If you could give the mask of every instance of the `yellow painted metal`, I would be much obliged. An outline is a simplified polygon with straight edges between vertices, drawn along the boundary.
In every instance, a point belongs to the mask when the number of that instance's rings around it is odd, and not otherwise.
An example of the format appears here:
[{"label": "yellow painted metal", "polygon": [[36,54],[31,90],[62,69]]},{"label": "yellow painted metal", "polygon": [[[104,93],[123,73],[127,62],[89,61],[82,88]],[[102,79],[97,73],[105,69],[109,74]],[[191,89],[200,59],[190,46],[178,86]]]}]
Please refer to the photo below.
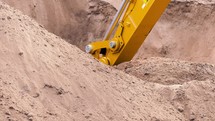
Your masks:
[{"label": "yellow painted metal", "polygon": [[[109,65],[115,65],[126,61],[130,61],[133,57],[150,32],[153,27],[160,17],[171,0],[131,0],[125,13],[115,33],[113,38],[111,40],[107,40],[95,42],[89,44],[93,46],[93,50],[91,53],[94,57]],[[117,45],[112,48],[109,46],[110,42],[113,42]]]}]

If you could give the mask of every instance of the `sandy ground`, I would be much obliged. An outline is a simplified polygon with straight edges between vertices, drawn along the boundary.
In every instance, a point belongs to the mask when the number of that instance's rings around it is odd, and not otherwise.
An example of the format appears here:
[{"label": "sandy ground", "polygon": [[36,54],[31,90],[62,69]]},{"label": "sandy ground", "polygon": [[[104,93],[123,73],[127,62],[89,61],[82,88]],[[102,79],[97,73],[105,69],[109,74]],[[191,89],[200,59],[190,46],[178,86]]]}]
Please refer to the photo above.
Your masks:
[{"label": "sandy ground", "polygon": [[[98,62],[75,46],[71,45],[59,37],[47,31],[45,26],[41,25],[22,13],[0,2],[0,68],[0,120],[17,121],[39,121],[44,120],[51,121],[55,120],[74,121],[152,121],[215,121],[215,66],[211,64],[197,63],[161,58],[152,58],[144,59],[146,54],[139,53],[138,59],[117,67],[108,67]],[[204,20],[198,30],[209,30],[209,32],[200,35],[209,39],[204,43],[199,39],[198,44],[193,40],[190,45],[197,44],[199,47],[210,41],[209,47],[205,47],[203,53],[210,52],[206,49],[213,47],[213,29],[210,25],[206,27],[206,23],[214,21],[212,16],[213,12],[210,7],[214,5],[207,2],[208,8],[204,7],[206,3],[200,4],[185,2],[177,2],[170,5],[166,13],[153,31],[158,33],[154,38],[171,37],[174,35],[177,39],[173,40],[173,45],[187,45],[187,43],[180,44],[179,42],[185,42],[185,40],[178,41],[176,32],[182,35],[182,31],[177,31],[173,25],[185,25],[178,27],[186,32],[194,32],[186,36],[195,35],[199,37],[194,30],[197,27],[200,20]],[[92,14],[89,18],[95,19],[101,21],[100,17],[106,15],[97,13],[105,9],[92,7],[105,5],[97,5],[95,0],[90,0],[91,5],[90,9]],[[173,48],[175,55],[164,49],[161,54],[160,51],[154,51],[153,55],[163,56],[167,57],[171,55],[177,58],[179,47]],[[192,16],[181,14],[185,11],[198,13],[205,10],[205,14],[201,16],[194,14],[196,19],[191,19]],[[171,25],[172,31],[165,31],[173,35],[170,36],[165,33],[161,36],[159,32],[169,28],[168,23],[171,19]],[[161,43],[154,46],[146,46],[153,48],[162,48]],[[156,44],[149,41],[153,34],[152,33],[146,43],[153,45]],[[170,15],[178,16],[180,18],[171,18]],[[208,56],[205,60],[211,59],[214,56]],[[193,49],[187,56],[196,51]],[[174,9],[178,11],[177,15],[174,11],[170,12]],[[173,9],[172,5],[179,5]],[[182,52],[191,49],[185,48]],[[187,29],[188,25],[193,29]],[[183,23],[181,17],[185,18]],[[9,4],[17,3],[13,1]],[[16,6],[24,5],[20,3]],[[114,8],[109,9],[114,12]]]}]

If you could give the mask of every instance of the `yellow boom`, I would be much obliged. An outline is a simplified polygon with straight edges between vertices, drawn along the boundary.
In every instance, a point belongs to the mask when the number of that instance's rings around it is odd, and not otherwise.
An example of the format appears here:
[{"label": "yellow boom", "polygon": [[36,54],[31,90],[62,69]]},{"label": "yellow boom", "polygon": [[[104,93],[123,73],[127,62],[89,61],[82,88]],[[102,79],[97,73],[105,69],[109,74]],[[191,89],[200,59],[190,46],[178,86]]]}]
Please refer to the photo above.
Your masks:
[{"label": "yellow boom", "polygon": [[160,17],[171,0],[124,0],[111,25],[107,32],[103,41],[92,42],[92,43],[86,46],[86,51],[102,62],[108,65],[115,65],[126,61],[130,61],[138,50],[150,32],[153,27]]}]

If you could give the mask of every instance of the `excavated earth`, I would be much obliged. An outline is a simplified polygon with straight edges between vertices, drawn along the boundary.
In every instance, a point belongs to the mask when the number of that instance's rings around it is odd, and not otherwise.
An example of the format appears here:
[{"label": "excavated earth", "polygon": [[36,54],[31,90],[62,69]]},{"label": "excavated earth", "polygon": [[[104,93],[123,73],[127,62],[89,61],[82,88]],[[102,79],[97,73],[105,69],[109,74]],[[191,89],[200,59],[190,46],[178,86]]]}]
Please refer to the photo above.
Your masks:
[{"label": "excavated earth", "polygon": [[111,21],[116,11],[116,10],[113,6],[106,2],[99,0],[60,0],[58,1],[54,0],[48,1],[50,0],[18,0],[20,1],[14,0],[0,0],[20,10],[25,14],[36,20],[40,24],[44,26],[48,31],[53,33],[61,37],[70,43],[74,44],[82,49],[83,49],[85,44],[96,39],[100,39],[104,36],[105,32]]},{"label": "excavated earth", "polygon": [[[147,57],[153,57],[157,56],[162,57],[173,58],[183,60],[201,62],[205,62],[215,64],[215,52],[214,48],[215,46],[214,41],[215,37],[214,33],[215,29],[215,14],[214,10],[215,4],[215,0],[173,0],[164,14],[154,28],[140,49],[135,58],[136,59],[143,59]],[[14,7],[20,10],[25,14],[33,18],[42,25],[49,31],[65,39],[70,43],[74,44],[80,48],[83,49],[85,45],[91,41],[100,40],[102,39],[107,28],[116,12],[115,7],[119,8],[119,5],[122,0],[71,0],[57,1],[27,0],[18,0],[0,0],[5,2]]]},{"label": "excavated earth", "polygon": [[[82,46],[82,42],[91,41],[96,38],[101,38],[111,19],[117,10],[108,3],[97,0],[79,0],[49,1],[31,0],[27,1],[21,0],[18,2],[14,0],[2,0],[23,11],[23,13],[0,2],[0,74],[0,120],[5,121],[39,121],[44,120],[51,121],[55,120],[72,121],[178,121],[215,121],[215,66],[207,63],[198,63],[199,61],[214,63],[213,41],[214,37],[213,31],[214,19],[214,1],[189,1],[181,0],[173,1],[168,8],[133,61],[122,64],[116,67],[108,67],[98,62],[75,46],[68,43],[64,40],[50,32],[57,34],[68,41]],[[176,59],[158,58],[146,58],[153,56],[176,58],[187,60],[192,60],[197,62],[180,61]],[[113,1],[107,0],[109,3],[113,2],[115,7],[119,5]]]}]

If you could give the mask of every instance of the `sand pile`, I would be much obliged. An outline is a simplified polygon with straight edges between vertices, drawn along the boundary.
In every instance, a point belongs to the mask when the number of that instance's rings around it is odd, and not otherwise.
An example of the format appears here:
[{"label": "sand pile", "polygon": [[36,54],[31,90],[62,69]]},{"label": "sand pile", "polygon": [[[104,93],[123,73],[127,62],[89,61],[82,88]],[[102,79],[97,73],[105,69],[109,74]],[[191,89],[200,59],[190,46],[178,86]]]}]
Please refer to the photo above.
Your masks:
[{"label": "sand pile", "polygon": [[[130,66],[127,70],[133,68],[131,72],[140,73],[144,73],[143,80],[141,75],[137,78],[111,67],[108,67],[99,63],[90,56],[84,53],[76,47],[69,44],[55,35],[50,33],[30,18],[0,2],[0,59],[0,120],[44,120],[51,121],[55,120],[74,121],[83,121],[87,120],[98,121],[135,121],[143,121],[172,120],[176,121],[187,120],[215,120],[215,100],[214,65],[204,64],[198,64],[186,62],[181,62],[177,60],[154,58],[144,61],[145,65],[139,61],[135,67]],[[159,73],[165,73],[164,77]],[[196,76],[190,77],[193,73]],[[151,78],[150,74],[155,74]],[[176,68],[181,70],[174,71]],[[161,81],[156,80],[161,79]]]},{"label": "sand pile", "polygon": [[0,116],[0,120],[63,120],[67,121],[76,120],[78,121],[83,120],[103,121],[116,120],[157,120],[183,120],[186,118],[163,96],[157,88],[162,88],[162,85],[150,83],[144,81],[128,75],[123,72],[104,66],[93,59],[74,46],[67,43],[65,41],[54,35],[49,33],[39,25],[28,17],[23,15],[19,12],[7,6],[0,3],[0,53],[1,57],[0,62]]}]

